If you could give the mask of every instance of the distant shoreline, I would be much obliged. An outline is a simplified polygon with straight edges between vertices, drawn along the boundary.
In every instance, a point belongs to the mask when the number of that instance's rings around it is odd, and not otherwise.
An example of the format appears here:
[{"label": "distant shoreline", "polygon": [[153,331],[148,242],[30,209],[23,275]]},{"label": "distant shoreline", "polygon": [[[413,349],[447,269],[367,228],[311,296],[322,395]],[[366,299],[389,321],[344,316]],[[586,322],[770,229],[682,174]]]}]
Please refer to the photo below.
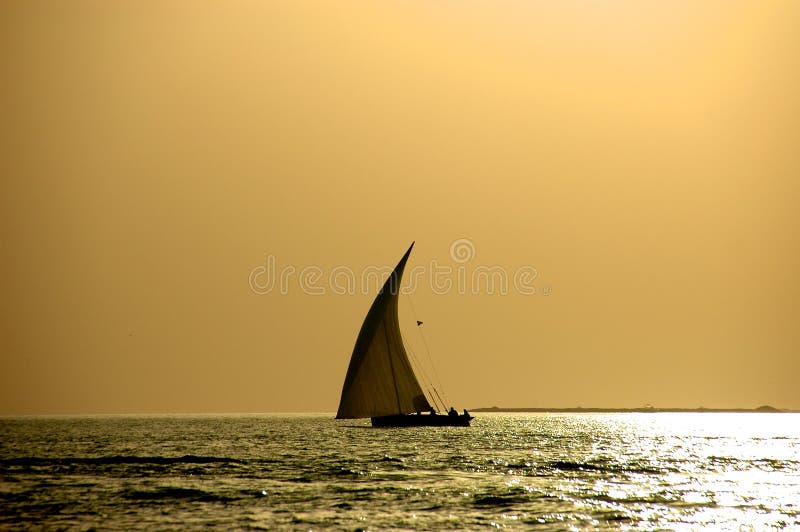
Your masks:
[{"label": "distant shoreline", "polygon": [[662,408],[650,407],[628,408],[587,408],[581,407],[559,408],[536,408],[524,407],[520,408],[506,407],[486,407],[469,409],[471,412],[486,413],[496,412],[501,413],[523,413],[527,412],[534,413],[795,413],[799,411],[779,409],[767,405],[756,408],[731,408],[727,409],[719,408]]}]

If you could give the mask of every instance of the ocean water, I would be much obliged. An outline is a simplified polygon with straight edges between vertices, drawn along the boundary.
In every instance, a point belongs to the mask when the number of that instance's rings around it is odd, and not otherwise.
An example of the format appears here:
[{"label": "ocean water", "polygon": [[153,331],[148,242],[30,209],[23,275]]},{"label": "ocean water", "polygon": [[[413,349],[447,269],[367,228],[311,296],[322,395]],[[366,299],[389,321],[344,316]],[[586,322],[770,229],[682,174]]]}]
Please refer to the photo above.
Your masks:
[{"label": "ocean water", "polygon": [[651,414],[479,414],[470,428],[371,429],[365,421],[334,421],[330,415],[292,415],[0,418],[0,529],[44,528],[137,530],[210,528],[287,530],[334,529],[390,529],[435,530],[495,528],[544,530],[591,529],[800,529],[800,414]]}]

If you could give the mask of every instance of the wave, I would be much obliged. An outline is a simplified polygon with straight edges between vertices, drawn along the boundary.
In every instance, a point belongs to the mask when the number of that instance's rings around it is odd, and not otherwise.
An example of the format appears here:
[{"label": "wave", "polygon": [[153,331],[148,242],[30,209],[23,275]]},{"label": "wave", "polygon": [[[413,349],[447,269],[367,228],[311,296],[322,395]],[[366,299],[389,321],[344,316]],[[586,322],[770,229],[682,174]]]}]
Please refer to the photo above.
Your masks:
[{"label": "wave", "polygon": [[752,468],[757,468],[764,471],[794,471],[800,468],[800,461],[788,459],[762,458],[752,459],[746,459],[729,456],[720,456],[712,455],[707,457],[707,463],[703,465],[708,469],[715,470],[719,468],[735,470],[748,470]]},{"label": "wave", "polygon": [[582,463],[558,460],[550,463],[550,468],[557,469],[567,471],[601,471],[605,468],[591,464],[587,463]]},{"label": "wave", "polygon": [[95,465],[116,465],[139,464],[169,465],[174,464],[201,464],[224,463],[242,463],[242,461],[234,458],[187,455],[179,457],[147,456],[116,456],[102,457],[60,457],[56,458],[32,457],[23,457],[4,459],[0,459],[0,466],[42,466]]},{"label": "wave", "polygon": [[603,461],[594,463],[584,462],[577,462],[557,460],[549,463],[549,468],[565,471],[616,473],[662,474],[668,472],[677,472],[678,468],[664,466],[658,467],[654,467],[649,463],[642,463],[632,462],[624,464]]},{"label": "wave", "polygon": [[234,499],[228,497],[214,494],[199,489],[165,486],[151,491],[139,490],[124,493],[123,497],[132,500],[150,501],[167,500],[181,500],[201,502],[228,502]]},{"label": "wave", "polygon": [[513,495],[488,495],[476,498],[473,502],[474,505],[480,507],[497,507],[510,506],[527,501],[528,497]]}]

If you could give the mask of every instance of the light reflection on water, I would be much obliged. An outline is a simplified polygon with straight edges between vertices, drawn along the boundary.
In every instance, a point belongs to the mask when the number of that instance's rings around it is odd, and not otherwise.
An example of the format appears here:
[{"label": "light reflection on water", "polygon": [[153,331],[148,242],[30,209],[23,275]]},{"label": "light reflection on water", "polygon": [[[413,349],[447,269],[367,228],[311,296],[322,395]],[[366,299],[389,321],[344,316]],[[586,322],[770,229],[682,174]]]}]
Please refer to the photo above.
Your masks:
[{"label": "light reflection on water", "polygon": [[58,527],[147,529],[209,526],[279,529],[360,528],[452,529],[498,527],[552,530],[596,528],[665,529],[800,527],[800,414],[677,414],[480,414],[471,428],[370,429],[364,422],[333,421],[329,416],[216,416],[0,419],[0,527],[33,524]]}]

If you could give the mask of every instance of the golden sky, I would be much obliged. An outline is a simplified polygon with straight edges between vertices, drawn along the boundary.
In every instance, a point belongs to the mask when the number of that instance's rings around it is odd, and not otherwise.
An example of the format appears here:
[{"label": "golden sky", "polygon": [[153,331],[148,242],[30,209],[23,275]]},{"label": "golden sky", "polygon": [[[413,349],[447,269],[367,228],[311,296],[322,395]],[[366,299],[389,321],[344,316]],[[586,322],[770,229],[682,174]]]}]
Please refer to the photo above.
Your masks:
[{"label": "golden sky", "polygon": [[631,0],[374,2],[8,1],[0,3],[0,157],[3,260],[0,335],[0,414],[47,413],[335,411],[353,344],[374,293],[308,295],[295,283],[286,293],[255,294],[248,277],[272,255],[279,266],[332,268],[394,265],[413,239],[418,241],[408,265],[450,264],[450,244],[468,238],[477,254],[462,266],[496,265],[510,272],[523,264],[537,268],[536,294],[438,293],[424,283],[399,308],[407,342],[421,352],[413,319],[421,318],[445,395],[457,406],[753,407],[764,404],[800,410],[800,279],[800,67],[800,3],[793,1],[649,1]]}]

